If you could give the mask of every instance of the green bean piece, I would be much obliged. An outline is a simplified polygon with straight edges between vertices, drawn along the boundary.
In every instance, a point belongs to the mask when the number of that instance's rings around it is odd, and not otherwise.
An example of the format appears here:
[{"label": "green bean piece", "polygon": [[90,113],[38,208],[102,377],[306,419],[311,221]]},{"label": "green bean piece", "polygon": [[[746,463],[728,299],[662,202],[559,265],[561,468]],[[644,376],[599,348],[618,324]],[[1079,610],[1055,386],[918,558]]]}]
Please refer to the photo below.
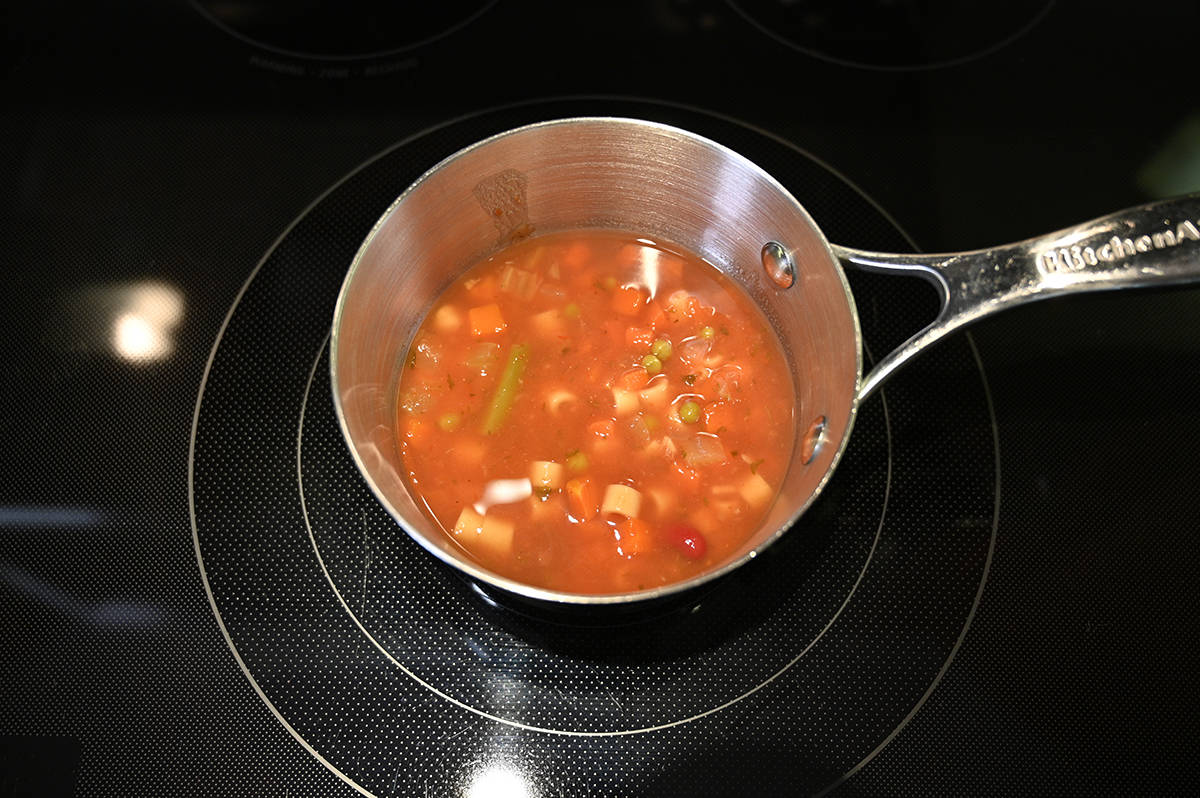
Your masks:
[{"label": "green bean piece", "polygon": [[506,366],[488,408],[483,429],[484,433],[490,435],[495,434],[503,425],[520,388],[523,375],[528,362],[529,346],[524,344],[513,345],[510,351]]},{"label": "green bean piece", "polygon": [[567,468],[573,472],[582,472],[588,468],[589,462],[586,454],[581,451],[576,450],[567,456],[565,463]]}]

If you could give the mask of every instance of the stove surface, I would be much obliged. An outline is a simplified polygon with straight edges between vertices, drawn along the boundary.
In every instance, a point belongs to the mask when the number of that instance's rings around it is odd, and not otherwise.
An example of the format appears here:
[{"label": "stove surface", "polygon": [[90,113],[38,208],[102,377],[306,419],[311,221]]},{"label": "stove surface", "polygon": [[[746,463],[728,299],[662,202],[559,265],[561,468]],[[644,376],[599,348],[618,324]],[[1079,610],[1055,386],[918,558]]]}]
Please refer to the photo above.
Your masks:
[{"label": "stove surface", "polygon": [[[518,124],[573,115],[631,115],[689,128],[745,154],[781,180],[837,244],[893,251],[970,249],[1018,240],[1151,199],[1200,190],[1200,109],[1188,98],[1186,33],[1200,23],[1195,4],[1152,0],[1112,12],[1074,1],[993,4],[970,15],[954,3],[684,1],[561,4],[537,12],[513,2],[452,2],[416,12],[406,4],[173,3],[55,4],[9,8],[5,25],[1,227],[7,241],[0,514],[0,795],[883,795],[1196,793],[1200,711],[1194,484],[1200,427],[1200,288],[1078,296],[1021,307],[955,335],[913,363],[863,405],[850,449],[826,495],[767,555],[674,612],[601,627],[548,622],[494,604],[426,554],[375,504],[340,439],[327,381],[329,318],[350,257],[383,209],[420,173],[463,145]],[[850,273],[870,359],[881,356],[933,317],[934,292],[915,280]]]}]

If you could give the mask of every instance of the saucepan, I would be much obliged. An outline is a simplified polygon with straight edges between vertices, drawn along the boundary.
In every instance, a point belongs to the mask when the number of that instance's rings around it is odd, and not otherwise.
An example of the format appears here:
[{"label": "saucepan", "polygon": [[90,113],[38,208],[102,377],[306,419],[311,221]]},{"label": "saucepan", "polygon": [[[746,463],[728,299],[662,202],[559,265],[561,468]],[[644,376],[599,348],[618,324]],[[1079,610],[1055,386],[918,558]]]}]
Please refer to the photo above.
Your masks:
[{"label": "saucepan", "polygon": [[[696,134],[654,122],[620,118],[570,118],[521,127],[478,142],[438,163],[404,191],[373,227],[350,266],[336,305],[331,338],[331,381],[338,422],[357,466],[381,505],[420,546],[486,589],[545,606],[639,605],[691,591],[741,567],[786,533],[822,492],[847,447],[858,407],[896,370],[943,337],[976,320],[1009,307],[1071,292],[1179,283],[1200,278],[1200,195],[1151,203],[1008,246],[946,254],[888,254],[831,245],[804,208],[779,182],[740,154]],[[498,248],[527,235],[581,228],[613,228],[680,245],[705,258],[739,283],[758,304],[776,330],[793,370],[798,441],[777,499],[757,532],[732,556],[687,581],[632,593],[598,595],[557,592],[519,583],[485,569],[451,541],[425,513],[405,482],[395,431],[398,372],[414,334],[435,299],[462,270]],[[942,302],[936,319],[863,373],[863,337],[844,267],[922,275],[936,286]]]}]

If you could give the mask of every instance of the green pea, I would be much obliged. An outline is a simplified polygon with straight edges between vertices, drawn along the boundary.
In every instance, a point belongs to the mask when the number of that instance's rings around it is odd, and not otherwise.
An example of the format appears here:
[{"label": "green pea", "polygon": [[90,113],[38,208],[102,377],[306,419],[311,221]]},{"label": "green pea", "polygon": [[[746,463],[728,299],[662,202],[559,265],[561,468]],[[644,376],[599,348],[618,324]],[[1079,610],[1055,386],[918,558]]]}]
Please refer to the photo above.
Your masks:
[{"label": "green pea", "polygon": [[655,431],[659,426],[659,419],[655,416],[651,415],[647,415],[642,419],[647,430],[651,432]]},{"label": "green pea", "polygon": [[652,354],[644,357],[642,361],[642,365],[648,375],[653,375],[659,373],[662,369],[662,363],[660,359]]},{"label": "green pea", "polygon": [[679,406],[678,415],[682,422],[691,424],[699,421],[701,414],[701,407],[697,402],[688,400]]},{"label": "green pea", "polygon": [[703,338],[710,340],[714,338],[716,333],[713,327],[710,326],[706,326],[701,329],[700,333]]},{"label": "green pea", "polygon": [[438,420],[438,425],[443,431],[450,432],[455,430],[461,425],[461,415],[457,413],[449,412],[441,415]]},{"label": "green pea", "polygon": [[575,319],[579,318],[581,312],[579,306],[573,302],[566,305],[563,310],[564,317],[571,319]]},{"label": "green pea", "polygon": [[659,339],[654,341],[651,347],[651,353],[661,361],[663,361],[671,357],[673,351],[671,342],[666,339]]},{"label": "green pea", "polygon": [[576,451],[568,455],[565,461],[566,467],[573,472],[582,472],[588,468],[589,462],[586,454],[580,451]]}]

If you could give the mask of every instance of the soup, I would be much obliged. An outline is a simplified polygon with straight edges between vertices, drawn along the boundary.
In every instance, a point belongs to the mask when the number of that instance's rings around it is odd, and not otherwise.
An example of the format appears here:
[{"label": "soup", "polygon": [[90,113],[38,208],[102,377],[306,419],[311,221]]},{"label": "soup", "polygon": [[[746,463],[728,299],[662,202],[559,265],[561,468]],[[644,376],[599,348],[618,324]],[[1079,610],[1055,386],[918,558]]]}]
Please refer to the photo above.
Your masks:
[{"label": "soup", "polygon": [[415,336],[402,370],[398,391],[397,429],[404,470],[414,495],[452,540],[485,568],[525,584],[572,593],[629,593],[687,579],[732,556],[759,527],[786,473],[795,436],[792,379],[776,336],[756,305],[728,278],[700,258],[672,245],[613,231],[590,230],[548,234],[518,242],[471,267],[440,296]]}]

